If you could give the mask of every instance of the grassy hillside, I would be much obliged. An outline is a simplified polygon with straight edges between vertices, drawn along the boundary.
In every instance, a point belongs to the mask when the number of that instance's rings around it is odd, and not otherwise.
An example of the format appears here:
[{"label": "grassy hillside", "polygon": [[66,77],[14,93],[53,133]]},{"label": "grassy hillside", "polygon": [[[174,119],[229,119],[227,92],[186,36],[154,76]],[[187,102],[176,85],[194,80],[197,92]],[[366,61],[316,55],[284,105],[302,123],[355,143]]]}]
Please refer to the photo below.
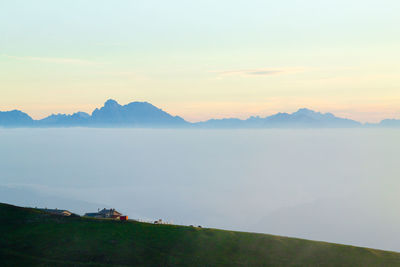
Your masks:
[{"label": "grassy hillside", "polygon": [[135,222],[123,222],[75,217],[62,217],[48,214],[32,209],[21,208],[0,203],[0,266],[141,266],[400,266],[400,254],[370,249],[261,234],[246,233],[169,225],[157,225]]}]

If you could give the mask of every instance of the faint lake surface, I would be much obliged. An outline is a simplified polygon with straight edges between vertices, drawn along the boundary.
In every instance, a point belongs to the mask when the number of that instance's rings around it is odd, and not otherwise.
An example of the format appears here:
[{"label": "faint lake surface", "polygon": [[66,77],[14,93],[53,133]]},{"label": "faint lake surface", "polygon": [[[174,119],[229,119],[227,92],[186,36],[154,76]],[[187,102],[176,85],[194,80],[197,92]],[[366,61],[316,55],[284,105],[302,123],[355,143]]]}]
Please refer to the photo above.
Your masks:
[{"label": "faint lake surface", "polygon": [[64,129],[0,129],[0,201],[18,205],[68,209],[81,214],[105,207],[113,207],[134,218],[145,220],[163,219],[178,224],[191,224],[217,228],[266,233],[400,251],[400,130],[390,129],[327,129],[281,130],[195,130],[107,129],[68,128]]}]

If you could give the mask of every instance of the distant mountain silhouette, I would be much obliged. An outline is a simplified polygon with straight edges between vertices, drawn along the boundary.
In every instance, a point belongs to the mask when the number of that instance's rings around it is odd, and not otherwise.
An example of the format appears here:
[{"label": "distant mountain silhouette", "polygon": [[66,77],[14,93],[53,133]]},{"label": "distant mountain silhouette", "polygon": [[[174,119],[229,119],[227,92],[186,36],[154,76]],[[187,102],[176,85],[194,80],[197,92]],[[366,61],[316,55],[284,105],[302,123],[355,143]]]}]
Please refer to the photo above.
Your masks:
[{"label": "distant mountain silhouette", "polygon": [[379,124],[379,126],[386,127],[400,127],[400,120],[396,119],[386,119],[382,120]]},{"label": "distant mountain silhouette", "polygon": [[133,102],[123,106],[119,104],[114,100],[109,99],[102,108],[94,110],[91,117],[91,124],[96,125],[113,126],[117,125],[126,126],[147,126],[151,127],[164,126],[183,126],[189,124],[185,120],[178,116],[173,116],[147,102]]},{"label": "distant mountain silhouette", "polygon": [[77,112],[71,115],[67,114],[53,114],[41,120],[33,120],[29,115],[18,110],[0,112],[0,126],[7,127],[116,127],[179,128],[183,127],[200,128],[340,128],[363,127],[400,127],[400,120],[390,119],[383,120],[379,123],[373,124],[362,124],[354,120],[336,117],[331,113],[321,113],[306,108],[302,108],[293,113],[279,113],[265,117],[253,116],[244,120],[235,118],[215,119],[211,119],[203,122],[191,123],[178,116],[173,116],[162,110],[147,102],[132,102],[126,105],[122,105],[111,99],[106,101],[103,107],[97,108],[90,114],[83,112]]},{"label": "distant mountain silhouette", "polygon": [[88,124],[90,120],[90,115],[84,112],[78,112],[71,115],[61,114],[53,114],[41,120],[37,121],[37,125],[42,126],[84,126]]},{"label": "distant mountain silhouette", "polygon": [[0,126],[9,127],[22,127],[24,126],[29,127],[33,125],[34,121],[29,115],[25,113],[18,110],[14,110],[10,111],[0,112]]},{"label": "distant mountain silhouette", "polygon": [[197,123],[198,127],[211,128],[284,128],[288,127],[293,128],[299,127],[300,128],[318,128],[327,127],[331,128],[354,127],[361,127],[361,123],[353,120],[335,117],[332,113],[327,113],[323,114],[309,109],[303,108],[291,114],[285,113],[278,113],[274,115],[263,118],[258,117],[251,117],[245,120],[233,119],[222,119],[218,120],[214,119],[203,122]]},{"label": "distant mountain silhouette", "polygon": [[[71,115],[67,114],[53,114],[43,119],[34,121],[26,114],[19,111],[11,111],[19,113],[15,114],[11,114],[6,117],[7,119],[2,123],[0,114],[0,126],[22,126],[45,127],[123,127],[180,127],[190,125],[185,120],[178,116],[173,116],[147,102],[133,102],[126,105],[120,105],[114,100],[111,99],[105,102],[104,106],[99,109],[96,108],[92,113],[92,116],[84,112],[78,112]],[[21,116],[24,114],[29,117],[31,121],[25,123],[17,115]],[[10,112],[2,112],[5,113],[12,113]]]}]

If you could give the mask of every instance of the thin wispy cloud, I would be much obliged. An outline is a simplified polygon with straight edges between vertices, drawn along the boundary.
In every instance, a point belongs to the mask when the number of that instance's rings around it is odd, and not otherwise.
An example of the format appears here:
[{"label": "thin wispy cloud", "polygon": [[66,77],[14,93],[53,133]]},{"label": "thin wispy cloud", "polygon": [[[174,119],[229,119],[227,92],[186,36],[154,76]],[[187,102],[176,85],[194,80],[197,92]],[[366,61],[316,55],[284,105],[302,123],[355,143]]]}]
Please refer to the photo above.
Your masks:
[{"label": "thin wispy cloud", "polygon": [[271,76],[282,74],[295,72],[302,71],[302,69],[298,68],[277,69],[267,68],[258,68],[254,69],[246,69],[236,70],[216,71],[212,71],[212,72],[217,74],[219,77],[228,76],[250,77]]},{"label": "thin wispy cloud", "polygon": [[138,76],[138,73],[134,71],[105,71],[103,72],[95,72],[98,74],[112,76],[125,76],[127,77]]},{"label": "thin wispy cloud", "polygon": [[117,47],[125,45],[124,43],[118,42],[104,42],[100,43],[96,43],[97,46],[112,47]]},{"label": "thin wispy cloud", "polygon": [[12,59],[23,61],[35,61],[48,63],[65,64],[87,65],[95,65],[99,63],[87,60],[86,60],[74,58],[64,58],[46,57],[42,57],[22,56],[3,55],[1,56],[6,57]]},{"label": "thin wispy cloud", "polygon": [[100,76],[105,77],[111,79],[122,79],[126,81],[130,80],[133,81],[148,81],[151,79],[145,74],[143,74],[136,71],[96,71],[92,73],[96,75],[102,75]]}]

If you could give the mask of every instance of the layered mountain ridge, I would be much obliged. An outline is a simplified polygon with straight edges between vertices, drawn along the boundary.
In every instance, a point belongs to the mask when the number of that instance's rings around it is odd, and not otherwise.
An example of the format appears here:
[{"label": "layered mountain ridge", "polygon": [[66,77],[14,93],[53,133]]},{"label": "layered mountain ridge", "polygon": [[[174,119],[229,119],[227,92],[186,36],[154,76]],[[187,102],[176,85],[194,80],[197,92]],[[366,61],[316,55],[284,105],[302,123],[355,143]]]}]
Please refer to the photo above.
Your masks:
[{"label": "layered mountain ridge", "polygon": [[208,128],[218,126],[224,128],[283,128],[288,127],[292,128],[296,127],[305,128],[311,127],[312,128],[327,127],[331,128],[340,127],[359,127],[363,125],[359,122],[348,119],[336,117],[330,113],[325,113],[325,114],[304,108],[302,108],[293,113],[280,113],[262,118],[258,116],[256,117],[253,116],[245,120],[235,119],[237,118],[227,119],[214,119],[198,123],[198,126]]},{"label": "layered mountain ridge", "polygon": [[97,108],[90,114],[83,112],[78,112],[71,114],[53,114],[43,119],[38,120],[34,120],[27,114],[18,110],[0,112],[0,126],[3,127],[131,127],[154,128],[180,128],[184,127],[207,128],[342,128],[365,127],[400,127],[400,120],[394,119],[387,119],[375,124],[363,124],[357,121],[345,118],[337,117],[331,113],[323,113],[304,108],[292,113],[279,113],[265,117],[253,116],[246,119],[229,118],[219,119],[211,119],[203,122],[191,123],[178,116],[173,116],[159,108],[147,102],[132,102],[125,105],[120,105],[116,100],[108,99],[101,108]]}]

